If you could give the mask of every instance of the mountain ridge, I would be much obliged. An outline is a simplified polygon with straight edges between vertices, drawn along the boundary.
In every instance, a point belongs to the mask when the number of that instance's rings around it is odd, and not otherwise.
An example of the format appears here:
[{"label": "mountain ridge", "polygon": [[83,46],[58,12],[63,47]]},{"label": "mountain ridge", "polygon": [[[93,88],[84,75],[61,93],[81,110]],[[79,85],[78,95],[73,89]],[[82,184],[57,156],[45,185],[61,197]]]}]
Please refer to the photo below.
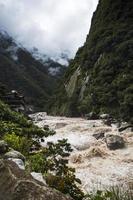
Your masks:
[{"label": "mountain ridge", "polygon": [[55,98],[55,103],[51,111],[54,114],[64,115],[71,116],[80,116],[90,112],[95,112],[96,114],[105,113],[110,113],[113,117],[121,119],[128,121],[133,121],[132,111],[133,107],[132,101],[133,97],[132,93],[133,89],[132,85],[133,81],[133,69],[132,71],[133,61],[132,59],[133,53],[132,49],[133,45],[133,24],[132,26],[133,15],[132,11],[133,7],[133,2],[129,1],[118,0],[114,2],[110,0],[100,0],[97,9],[93,15],[91,28],[86,40],[85,44],[78,51],[74,59],[70,64],[64,76],[64,80],[58,90],[57,94]]},{"label": "mountain ridge", "polygon": [[19,44],[5,31],[1,31],[0,34],[0,72],[1,70],[0,77],[0,82],[5,85],[8,89],[9,90],[17,90],[25,96],[26,96],[28,102],[36,108],[40,109],[40,108],[44,109],[44,106],[46,109],[46,103],[51,95],[60,77],[64,72],[66,68],[66,67],[60,64],[49,58],[47,58],[46,62],[43,62],[35,57],[32,52],[29,51],[20,44]]}]

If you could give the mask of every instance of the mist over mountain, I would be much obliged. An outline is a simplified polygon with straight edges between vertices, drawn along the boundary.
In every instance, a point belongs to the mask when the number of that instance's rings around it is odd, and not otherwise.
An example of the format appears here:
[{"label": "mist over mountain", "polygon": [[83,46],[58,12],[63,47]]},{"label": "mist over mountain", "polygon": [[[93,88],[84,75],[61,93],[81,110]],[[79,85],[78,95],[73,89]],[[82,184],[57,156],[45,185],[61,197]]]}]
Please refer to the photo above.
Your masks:
[{"label": "mist over mountain", "polygon": [[79,46],[80,46],[84,43],[86,35],[89,29],[93,12],[96,8],[98,0],[66,0],[38,0],[40,1],[34,0],[0,0],[0,27],[7,31],[10,35],[23,45],[27,49],[31,49],[34,47],[38,48],[41,53],[49,56],[55,57],[59,57],[63,53],[67,54],[71,59],[75,54]]},{"label": "mist over mountain", "polygon": [[[63,115],[78,116],[83,115],[89,112],[100,113],[109,113],[120,118],[131,118],[132,114],[132,65],[132,21],[133,17],[132,13],[133,3],[130,1],[125,1],[119,0],[115,2],[103,0],[100,0],[96,11],[93,15],[90,30],[85,43],[77,52],[74,61],[70,59],[76,49],[77,44],[77,39],[81,42],[83,41],[79,35],[84,33],[83,24],[81,25],[82,20],[81,15],[85,17],[84,26],[88,26],[85,21],[89,21],[86,13],[92,14],[92,10],[94,11],[98,1],[81,4],[80,0],[77,2],[77,6],[75,9],[75,2],[69,4],[69,1],[65,4],[60,3],[57,9],[52,7],[54,0],[47,2],[41,1],[38,5],[34,2],[29,1],[29,3],[17,1],[14,8],[10,1],[1,1],[0,9],[2,9],[1,16],[0,25],[7,28],[14,37],[10,37],[1,27],[1,82],[6,83],[7,78],[11,81],[7,84],[9,87],[17,85],[14,82],[17,72],[19,75],[17,86],[19,90],[30,96],[34,96],[35,91],[40,91],[37,97],[42,95],[45,90],[45,96],[50,97],[41,99],[47,99],[46,104],[51,108],[50,112]],[[46,30],[47,35],[42,31],[41,33],[37,30],[44,17],[41,12],[46,5],[45,14],[46,21],[42,23],[48,27]],[[69,67],[61,81],[60,87],[55,84],[57,78],[61,77],[66,69],[65,65]],[[12,20],[11,14],[14,10],[19,19]],[[30,85],[37,89],[30,90],[30,94],[24,92]],[[23,88],[21,84],[22,73],[24,79],[27,82]],[[47,12],[52,10],[51,18],[54,17],[49,24],[50,18]],[[69,22],[65,21],[66,13],[70,15]],[[39,16],[40,21],[34,23],[35,16]],[[28,14],[24,11],[28,8],[32,8]],[[14,78],[10,79],[10,70]],[[82,6],[77,16],[80,4]],[[29,83],[29,77],[33,76]],[[15,28],[19,21],[20,25]],[[23,41],[22,46],[19,41]],[[5,12],[8,8],[9,13]],[[56,17],[57,12],[59,12],[57,18]],[[7,21],[11,16],[11,20]],[[24,12],[27,15],[23,16]],[[91,8],[89,12],[89,5]],[[70,10],[68,13],[68,6]],[[57,40],[52,39],[56,37]],[[14,34],[18,33],[18,36]],[[46,48],[48,54],[46,54]],[[58,24],[58,19],[60,23]]]},{"label": "mist over mountain", "polygon": [[[79,45],[83,43],[89,28],[92,14],[96,7],[98,0],[92,1],[85,0],[83,5],[81,0],[67,1],[58,1],[58,3],[54,0],[39,1],[39,2],[28,0],[30,1],[10,0],[0,0],[0,58],[1,56],[0,68],[1,72],[0,77],[0,82],[5,84],[9,90],[13,89],[17,89],[27,97],[31,104],[33,103],[39,105],[42,101],[46,102],[51,95],[51,94],[55,93],[56,84],[57,82],[63,74],[71,59],[74,55]],[[37,101],[33,101],[35,97]],[[80,31],[82,26],[82,32]]]},{"label": "mist over mountain", "polygon": [[[46,105],[46,103],[53,92],[56,86],[57,82],[60,77],[64,72],[66,68],[66,66],[62,65],[56,61],[55,61],[46,55],[44,55],[40,54],[37,50],[30,51],[25,48],[21,44],[16,42],[16,40],[11,37],[6,31],[2,30],[0,32],[0,83],[4,84],[10,92],[10,90],[16,90],[26,97],[28,103],[35,106],[35,108],[40,107],[40,105],[42,110]],[[65,61],[65,57],[61,59],[63,60],[64,59]],[[67,63],[67,58],[66,61]]]}]

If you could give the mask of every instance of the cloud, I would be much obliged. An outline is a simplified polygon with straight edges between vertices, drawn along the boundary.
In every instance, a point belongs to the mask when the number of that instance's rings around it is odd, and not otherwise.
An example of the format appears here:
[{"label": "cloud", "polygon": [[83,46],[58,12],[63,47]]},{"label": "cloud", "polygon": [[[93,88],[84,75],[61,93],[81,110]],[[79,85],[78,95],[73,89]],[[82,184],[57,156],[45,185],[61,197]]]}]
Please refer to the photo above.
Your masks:
[{"label": "cloud", "polygon": [[92,15],[97,6],[98,0],[38,0],[0,0],[0,26],[8,32],[26,47],[30,48],[34,46],[38,48],[42,52],[51,55],[57,54],[64,51],[67,51],[71,54],[69,55],[73,57],[77,50],[85,41],[86,36],[89,30]]}]

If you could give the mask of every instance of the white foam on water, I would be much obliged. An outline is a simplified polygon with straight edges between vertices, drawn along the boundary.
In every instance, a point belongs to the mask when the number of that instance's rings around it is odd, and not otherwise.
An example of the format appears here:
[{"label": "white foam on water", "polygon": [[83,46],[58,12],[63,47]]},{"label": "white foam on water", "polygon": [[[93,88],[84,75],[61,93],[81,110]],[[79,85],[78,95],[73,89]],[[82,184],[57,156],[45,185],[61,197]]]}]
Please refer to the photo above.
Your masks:
[{"label": "white foam on water", "polygon": [[[109,127],[103,124],[101,120],[87,120],[80,118],[73,118],[59,117],[47,116],[46,113],[38,113],[31,116],[35,122],[35,124],[42,127],[48,124],[50,128],[56,130],[56,135],[45,138],[45,142],[41,144],[45,146],[47,141],[57,142],[57,140],[65,138],[69,140],[68,141],[72,146],[74,150],[71,154],[69,164],[71,167],[75,167],[77,177],[81,179],[82,183],[82,188],[88,192],[92,190],[97,189],[107,188],[114,185],[123,184],[128,184],[128,182],[132,182],[133,180],[133,134],[125,132],[123,134],[124,139],[127,141],[126,148],[112,151],[107,148],[104,140],[96,140],[93,136],[94,133],[104,132],[106,134],[110,133],[113,134],[119,134],[118,130],[116,125]],[[95,150],[93,155],[93,148]],[[95,153],[96,152],[100,154]]]}]

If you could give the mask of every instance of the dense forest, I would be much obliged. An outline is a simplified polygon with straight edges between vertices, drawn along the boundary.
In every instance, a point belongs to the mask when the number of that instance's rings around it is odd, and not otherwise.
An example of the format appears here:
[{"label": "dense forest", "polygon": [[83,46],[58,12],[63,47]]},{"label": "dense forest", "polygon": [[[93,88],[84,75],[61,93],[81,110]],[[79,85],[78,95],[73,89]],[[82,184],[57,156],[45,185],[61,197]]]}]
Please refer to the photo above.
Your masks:
[{"label": "dense forest", "polygon": [[110,0],[100,0],[96,11],[93,16],[91,28],[86,40],[84,46],[79,49],[75,57],[71,62],[59,88],[56,95],[54,96],[53,101],[56,102],[51,111],[53,114],[57,114],[71,116],[78,116],[93,112],[97,114],[110,113],[115,118],[122,120],[133,122],[133,52],[133,11],[133,2],[129,0],[125,1],[121,0],[114,1]]},{"label": "dense forest", "polygon": [[[47,108],[47,103],[52,94],[56,87],[58,80],[63,73],[64,73],[65,67],[57,62],[49,58],[45,58],[45,60],[37,59],[32,52],[31,52],[25,48],[20,44],[17,43],[8,33],[4,31],[0,31],[0,82],[5,85],[9,92],[12,90],[17,90],[20,94],[25,96],[27,103],[33,107],[33,110],[46,110]],[[57,70],[57,74],[51,74],[49,70]]]}]

